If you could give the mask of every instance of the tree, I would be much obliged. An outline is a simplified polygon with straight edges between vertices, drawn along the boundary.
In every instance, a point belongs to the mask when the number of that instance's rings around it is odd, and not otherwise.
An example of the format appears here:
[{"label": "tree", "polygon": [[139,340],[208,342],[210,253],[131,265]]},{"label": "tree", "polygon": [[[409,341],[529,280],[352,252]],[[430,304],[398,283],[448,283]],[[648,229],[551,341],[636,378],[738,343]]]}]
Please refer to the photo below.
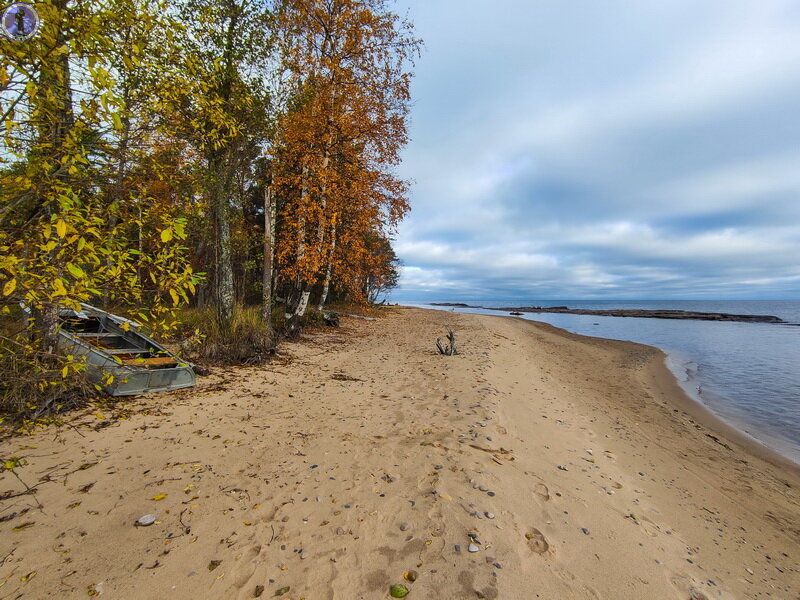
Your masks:
[{"label": "tree", "polygon": [[205,198],[212,218],[215,255],[214,266],[214,299],[220,324],[225,327],[232,317],[235,300],[232,256],[231,203],[236,177],[258,157],[266,132],[269,101],[264,76],[264,68],[269,58],[270,40],[268,4],[257,0],[188,0],[183,9],[184,20],[188,23],[188,37],[185,43],[191,49],[185,68],[188,77],[179,81],[185,92],[178,107],[181,117],[180,130],[182,135],[193,144],[203,158],[203,185]]},{"label": "tree", "polygon": [[[59,306],[79,308],[78,303],[101,297],[135,303],[154,328],[173,326],[170,309],[185,299],[197,280],[188,263],[180,240],[186,235],[183,221],[168,210],[152,221],[158,241],[146,256],[131,245],[123,230],[129,225],[108,220],[109,174],[113,169],[114,141],[124,135],[124,121],[136,118],[118,94],[119,69],[132,68],[135,58],[127,65],[113,36],[130,28],[138,37],[151,34],[135,26],[144,16],[135,4],[114,2],[53,0],[36,5],[44,21],[39,35],[22,45],[0,39],[0,93],[4,101],[0,176],[4,192],[0,212],[0,311],[10,315],[21,302],[30,313],[30,327],[2,338],[0,362],[20,368],[17,356],[30,356],[23,366],[32,373],[53,371],[53,363],[66,360],[55,355]],[[82,366],[68,359],[66,367],[55,369],[64,381]],[[146,289],[138,275],[144,266],[157,286]],[[35,383],[43,389],[58,389],[60,381],[51,377]],[[141,310],[148,303],[152,310]]]},{"label": "tree", "polygon": [[[412,36],[411,26],[392,13],[383,0],[282,0],[276,8],[282,62],[295,93],[278,119],[275,143],[277,162],[274,179],[284,201],[281,209],[282,235],[278,243],[279,273],[287,288],[287,322],[293,330],[308,303],[311,287],[320,283],[322,305],[335,273],[334,264],[343,247],[338,241],[345,212],[350,217],[346,226],[364,238],[376,228],[391,230],[408,207],[405,196],[386,194],[383,186],[391,168],[399,162],[399,151],[406,142],[410,74],[407,69],[421,43]],[[403,186],[392,185],[399,192]]]}]

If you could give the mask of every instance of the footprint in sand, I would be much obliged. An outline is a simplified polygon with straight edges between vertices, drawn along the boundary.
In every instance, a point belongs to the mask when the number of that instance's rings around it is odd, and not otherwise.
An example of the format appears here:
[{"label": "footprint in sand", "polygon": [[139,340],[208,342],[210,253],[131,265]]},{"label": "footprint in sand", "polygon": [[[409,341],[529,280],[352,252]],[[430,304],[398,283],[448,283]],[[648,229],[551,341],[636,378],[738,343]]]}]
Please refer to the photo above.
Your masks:
[{"label": "footprint in sand", "polygon": [[679,593],[688,595],[688,600],[708,600],[708,597],[700,588],[704,585],[693,578],[685,574],[677,573],[672,576],[670,581]]},{"label": "footprint in sand", "polygon": [[549,549],[549,544],[543,534],[537,528],[532,528],[529,532],[525,534],[529,548],[535,553],[542,554],[546,553]]},{"label": "footprint in sand", "polygon": [[549,489],[545,484],[541,483],[537,483],[534,488],[534,492],[541,500],[546,501],[550,500]]}]

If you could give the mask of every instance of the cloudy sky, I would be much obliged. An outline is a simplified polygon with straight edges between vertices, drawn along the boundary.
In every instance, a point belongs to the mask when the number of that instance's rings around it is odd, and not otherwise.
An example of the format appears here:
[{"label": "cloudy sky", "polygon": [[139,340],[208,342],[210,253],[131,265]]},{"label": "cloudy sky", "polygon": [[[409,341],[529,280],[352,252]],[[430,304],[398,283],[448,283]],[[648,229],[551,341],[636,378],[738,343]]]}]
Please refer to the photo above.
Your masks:
[{"label": "cloudy sky", "polygon": [[416,68],[410,144],[400,174],[415,181],[411,214],[400,230],[395,246],[404,263],[401,286],[393,300],[435,300],[595,298],[800,298],[800,2],[793,0],[397,0],[397,9],[407,12],[427,46]]}]

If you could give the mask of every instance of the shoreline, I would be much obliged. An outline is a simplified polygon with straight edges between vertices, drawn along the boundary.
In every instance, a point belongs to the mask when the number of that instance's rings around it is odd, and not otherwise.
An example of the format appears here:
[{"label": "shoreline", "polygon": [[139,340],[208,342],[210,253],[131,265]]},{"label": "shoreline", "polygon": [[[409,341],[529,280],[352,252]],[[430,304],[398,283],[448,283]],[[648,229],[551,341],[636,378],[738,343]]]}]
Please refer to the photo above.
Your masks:
[{"label": "shoreline", "polygon": [[[406,585],[410,598],[497,599],[539,596],[543,598],[676,600],[783,599],[800,589],[800,480],[793,472],[757,457],[674,403],[683,392],[656,347],[581,336],[536,321],[411,308],[386,308],[374,322],[343,317],[341,327],[308,331],[267,366],[216,369],[193,389],[148,396],[75,414],[69,426],[0,441],[0,456],[23,458],[15,473],[0,472],[0,489],[14,492],[0,501],[0,592],[14,598],[106,596],[145,600],[152,597],[230,599],[281,597],[285,600],[389,597],[389,586]],[[449,325],[456,332],[460,354],[440,357],[433,343]],[[137,528],[137,518],[153,514],[156,523]]]},{"label": "shoreline", "polygon": [[[703,400],[701,394],[693,393],[682,384],[679,376],[669,365],[670,358],[674,358],[676,363],[682,365],[683,361],[678,357],[657,346],[640,342],[633,342],[611,338],[573,333],[566,329],[543,321],[522,318],[518,315],[497,315],[498,318],[508,318],[532,322],[551,327],[555,330],[581,338],[636,344],[657,350],[664,355],[664,368],[680,390],[675,399],[676,405],[702,421],[704,425],[744,447],[750,453],[777,466],[789,469],[795,476],[800,477],[800,460],[796,460],[775,447],[744,430],[746,424],[738,425],[711,409]],[[505,310],[457,304],[427,304],[408,307],[448,312],[446,308],[479,308],[483,310]],[[690,384],[696,382],[688,375]],[[482,313],[466,313],[461,314],[480,314]]]},{"label": "shoreline", "polygon": [[550,328],[560,334],[576,338],[593,339],[640,346],[656,352],[661,356],[661,364],[653,365],[653,378],[659,382],[659,386],[670,391],[669,396],[671,401],[676,407],[690,415],[705,427],[737,444],[747,453],[777,467],[788,470],[800,483],[800,464],[729,422],[706,406],[701,399],[695,397],[682,386],[680,380],[667,363],[670,356],[668,352],[656,346],[622,340],[577,334],[545,322],[533,321],[539,325]]},{"label": "shoreline", "polygon": [[651,318],[673,320],[693,320],[760,323],[769,323],[789,325],[798,325],[793,323],[788,323],[780,318],[773,315],[739,314],[693,311],[670,309],[571,309],[566,306],[543,307],[539,306],[507,307],[490,307],[470,305],[463,303],[432,303],[428,305],[438,307],[467,308],[507,312],[514,316],[523,313],[545,313],[606,316],[624,318]]}]

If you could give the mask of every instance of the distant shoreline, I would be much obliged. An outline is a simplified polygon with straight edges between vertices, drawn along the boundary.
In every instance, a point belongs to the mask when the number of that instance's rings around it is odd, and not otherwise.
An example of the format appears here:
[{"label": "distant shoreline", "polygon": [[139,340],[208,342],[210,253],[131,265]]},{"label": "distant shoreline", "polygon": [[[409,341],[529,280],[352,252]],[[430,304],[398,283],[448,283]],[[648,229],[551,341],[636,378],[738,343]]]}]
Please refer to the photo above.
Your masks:
[{"label": "distant shoreline", "polygon": [[649,310],[643,309],[609,309],[605,310],[587,309],[571,309],[566,306],[543,307],[539,306],[529,307],[489,307],[459,303],[430,303],[431,306],[479,309],[515,313],[552,313],[620,317],[654,318],[678,320],[694,320],[788,324],[783,319],[772,315],[749,315],[664,309]]}]

